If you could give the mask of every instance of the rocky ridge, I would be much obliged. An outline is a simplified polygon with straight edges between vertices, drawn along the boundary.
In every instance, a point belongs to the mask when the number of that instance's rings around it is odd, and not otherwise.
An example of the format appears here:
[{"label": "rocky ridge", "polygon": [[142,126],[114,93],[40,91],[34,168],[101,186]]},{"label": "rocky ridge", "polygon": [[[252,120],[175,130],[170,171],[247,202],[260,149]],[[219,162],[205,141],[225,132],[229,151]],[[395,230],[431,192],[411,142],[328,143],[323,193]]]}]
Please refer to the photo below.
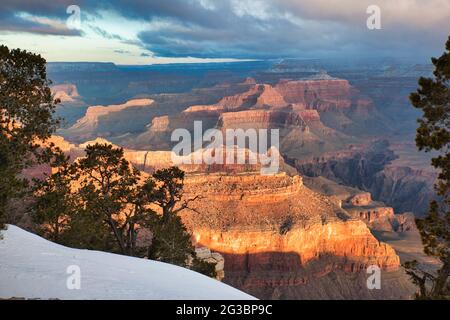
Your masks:
[{"label": "rocky ridge", "polygon": [[[285,297],[296,298],[312,283],[319,279],[325,280],[329,274],[342,271],[342,278],[365,272],[366,267],[375,263],[386,272],[398,272],[400,265],[399,259],[392,247],[378,241],[360,218],[356,218],[340,207],[338,202],[334,199],[315,192],[304,185],[300,176],[291,177],[283,173],[273,176],[262,176],[248,173],[230,176],[221,174],[199,175],[188,175],[185,184],[185,194],[186,200],[200,194],[201,198],[192,202],[190,208],[183,213],[183,219],[193,233],[195,242],[200,246],[205,246],[222,254],[225,259],[225,282],[261,298],[273,298],[280,294]],[[399,290],[392,294],[404,298],[408,297],[409,292]]]}]

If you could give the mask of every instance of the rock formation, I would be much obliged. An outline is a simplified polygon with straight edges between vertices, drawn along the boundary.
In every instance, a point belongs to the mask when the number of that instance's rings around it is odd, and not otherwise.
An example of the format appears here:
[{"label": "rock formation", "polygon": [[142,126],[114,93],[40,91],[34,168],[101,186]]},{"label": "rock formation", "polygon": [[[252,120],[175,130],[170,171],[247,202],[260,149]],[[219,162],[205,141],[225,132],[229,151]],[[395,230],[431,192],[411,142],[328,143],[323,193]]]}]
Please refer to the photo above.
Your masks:
[{"label": "rock formation", "polygon": [[374,199],[381,201],[394,208],[396,212],[415,212],[418,216],[427,210],[429,201],[433,198],[433,185],[436,178],[435,171],[425,166],[419,166],[410,161],[406,161],[404,156],[397,160],[397,155],[387,141],[373,141],[363,145],[355,146],[349,149],[336,152],[323,153],[320,157],[312,157],[290,162],[302,174],[312,177],[322,176],[340,183],[370,192]]},{"label": "rock formation", "polygon": [[[194,121],[202,121],[204,130],[211,128],[218,128],[224,130],[231,128],[251,129],[272,128],[281,130],[281,151],[295,157],[308,153],[316,155],[324,152],[338,149],[352,140],[349,136],[338,131],[334,128],[341,129],[354,123],[350,116],[364,113],[369,114],[373,111],[370,102],[361,105],[362,99],[359,94],[346,80],[334,79],[297,81],[285,80],[274,86],[267,84],[248,84],[249,89],[244,92],[222,98],[217,103],[210,105],[194,105],[187,108],[182,113],[154,118],[151,123],[147,125],[147,130],[136,138],[133,145],[138,148],[145,148],[170,149],[173,144],[170,140],[171,133],[178,128],[188,129],[192,133]],[[321,120],[322,114],[331,123],[331,127],[324,124]],[[365,112],[355,112],[362,108],[366,108]]]},{"label": "rock formation", "polygon": [[364,192],[358,189],[342,185],[322,177],[309,178],[305,176],[306,185],[316,191],[328,195],[353,218],[362,220],[371,230],[386,232],[399,232],[416,231],[414,215],[411,213],[395,213],[393,208],[387,206],[382,202],[372,200],[372,195],[368,192]]},{"label": "rock formation", "polygon": [[320,111],[325,111],[332,108],[347,109],[351,107],[352,103],[352,94],[356,93],[347,80],[337,79],[331,80],[307,80],[291,81],[285,80],[278,83],[275,88],[284,98],[287,103],[295,103],[304,105],[306,109],[314,109]]},{"label": "rock formation", "polygon": [[[253,170],[232,171],[227,173],[224,168],[209,172],[203,167],[181,167],[188,172],[185,182],[184,199],[200,198],[189,203],[190,209],[182,210],[182,218],[192,233],[197,248],[206,248],[197,250],[205,253],[205,258],[218,262],[218,274],[225,282],[261,298],[299,298],[316,283],[324,285],[330,281],[329,277],[337,273],[340,280],[350,287],[353,275],[361,278],[368,266],[374,264],[399,281],[399,277],[393,275],[399,267],[399,258],[391,247],[375,239],[367,226],[374,219],[354,215],[332,197],[318,193],[305,186],[300,175],[281,173],[270,176],[263,176]],[[169,152],[138,151],[125,149],[125,157],[140,169],[150,172],[155,169],[169,166],[171,159]],[[85,146],[96,143],[108,143],[103,138],[77,145],[68,143],[58,136],[51,139],[74,159],[82,155]],[[366,291],[362,294],[352,287],[348,292],[334,291],[328,296],[363,297],[370,294]],[[385,296],[404,298],[409,294],[404,290],[390,290]],[[363,197],[351,197],[347,203],[365,204]],[[403,223],[404,229],[408,228],[407,223]]]},{"label": "rock formation", "polygon": [[224,129],[267,129],[274,128],[289,129],[292,127],[297,127],[301,129],[306,129],[306,124],[299,114],[275,111],[257,110],[247,110],[249,111],[227,112],[222,114],[219,120],[218,127]]},{"label": "rock formation", "polygon": [[54,94],[54,99],[58,99],[62,102],[75,102],[75,100],[80,98],[77,88],[74,84],[66,83],[65,84],[61,84],[52,86],[51,89],[53,96]]},{"label": "rock formation", "polygon": [[115,112],[119,112],[131,107],[144,106],[150,106],[154,101],[150,99],[136,99],[134,100],[130,100],[123,104],[106,106],[92,106],[87,109],[86,115],[75,124],[71,129],[81,129],[89,131],[95,129],[98,124],[100,117],[104,117],[110,114]]},{"label": "rock formation", "polygon": [[[222,164],[209,164],[203,163],[195,164],[194,159],[199,156],[204,158],[205,154],[211,155],[212,150],[206,149],[200,149],[184,157],[178,157],[171,151],[135,150],[124,147],[124,157],[133,165],[140,170],[148,173],[152,173],[156,170],[170,167],[175,165],[187,173],[222,173],[233,174],[249,172],[255,172],[260,173],[262,167],[260,155],[248,149],[235,147],[229,149],[222,147]],[[52,143],[59,148],[74,161],[76,158],[84,156],[86,147],[97,143],[104,144],[112,144],[111,142],[103,138],[98,138],[79,144],[72,144],[66,141],[63,137],[57,136],[52,136],[47,143]],[[278,160],[280,172],[285,172],[291,175],[296,174],[296,170],[284,162],[283,158],[279,156]],[[48,167],[45,171],[44,167],[32,168],[27,171],[27,175],[34,176],[34,171],[38,176],[42,171],[49,172]],[[233,163],[227,163],[226,159],[229,153],[232,153]],[[238,157],[242,155],[246,163],[238,163]],[[250,159],[256,159],[255,163],[250,162]],[[118,146],[113,144],[117,148]]]},{"label": "rock formation", "polygon": [[[185,198],[192,198],[195,194],[203,197],[191,203],[190,210],[183,211],[183,219],[194,235],[197,244],[221,253],[225,259],[225,282],[261,298],[273,298],[280,294],[285,297],[296,298],[309,283],[313,283],[338,270],[343,271],[343,275],[363,272],[368,265],[376,264],[389,273],[399,268],[399,258],[391,247],[375,239],[363,221],[353,218],[330,198],[314,192],[305,186],[299,176],[290,177],[285,174],[270,176],[263,176],[251,174],[233,175],[189,175],[185,184]],[[397,292],[398,296],[407,297],[406,292]]]},{"label": "rock formation", "polygon": [[262,107],[262,108],[267,107],[273,109],[284,108],[288,106],[290,104],[285,101],[285,100],[282,94],[275,88],[270,85],[266,84],[263,84],[260,89],[261,93],[257,99],[255,107],[257,108]]},{"label": "rock formation", "polygon": [[225,275],[224,270],[224,260],[223,256],[219,253],[215,252],[211,252],[210,248],[204,247],[198,247],[196,248],[195,249],[196,257],[201,260],[210,263],[214,263],[215,265],[216,277],[217,280],[222,281]]},{"label": "rock formation", "polygon": [[360,193],[359,193],[350,197],[347,201],[350,204],[354,206],[366,206],[371,204],[372,203],[371,194],[368,192],[362,192]]}]

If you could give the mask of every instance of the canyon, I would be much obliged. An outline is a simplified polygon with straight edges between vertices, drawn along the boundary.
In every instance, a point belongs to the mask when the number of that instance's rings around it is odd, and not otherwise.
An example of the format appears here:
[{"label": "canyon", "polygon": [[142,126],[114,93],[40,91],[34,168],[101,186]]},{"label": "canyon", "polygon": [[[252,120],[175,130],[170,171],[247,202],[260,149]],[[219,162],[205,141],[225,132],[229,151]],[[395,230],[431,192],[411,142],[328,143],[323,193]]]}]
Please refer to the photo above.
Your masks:
[{"label": "canyon", "polygon": [[[428,263],[421,251],[420,238],[414,223],[414,215],[421,216],[433,194],[434,173],[427,164],[428,159],[418,156],[413,146],[405,144],[406,139],[413,139],[402,132],[395,139],[389,136],[407,127],[405,122],[390,114],[406,101],[394,98],[396,90],[409,90],[408,86],[388,75],[379,76],[378,71],[355,71],[337,70],[327,73],[294,61],[287,61],[264,68],[240,70],[238,75],[228,68],[226,74],[200,70],[194,77],[191,73],[184,79],[174,77],[166,89],[159,85],[163,78],[142,79],[140,74],[131,80],[109,79],[110,88],[100,91],[105,86],[94,81],[89,88],[76,77],[69,79],[73,86],[54,87],[67,105],[65,113],[74,101],[88,101],[84,112],[76,120],[56,133],[62,137],[56,138],[73,160],[82,155],[86,145],[98,142],[124,147],[125,156],[134,166],[148,174],[160,169],[173,165],[171,133],[181,127],[193,133],[194,121],[202,121],[203,129],[280,129],[280,173],[268,176],[259,175],[260,164],[230,165],[181,164],[180,168],[186,172],[184,198],[189,199],[199,196],[181,215],[199,251],[204,251],[208,259],[221,255],[221,280],[258,298],[275,299],[408,299],[416,291],[400,265],[412,257]],[[381,268],[382,290],[367,290],[367,269],[371,264]],[[186,78],[203,79],[186,90]],[[204,152],[205,144],[191,155]],[[111,90],[120,87],[118,95]],[[387,88],[392,83],[396,89]]]},{"label": "canyon", "polygon": [[[338,278],[341,286],[321,298],[374,298],[378,297],[402,299],[408,298],[414,290],[402,270],[399,257],[391,246],[379,240],[372,234],[372,230],[399,232],[414,231],[414,221],[395,214],[393,209],[373,201],[370,194],[355,189],[345,194],[336,190],[327,193],[326,189],[333,188],[333,181],[322,181],[320,188],[308,178],[304,181],[294,168],[286,165],[287,172],[266,176],[260,175],[256,167],[229,168],[225,165],[209,170],[197,165],[187,165],[180,167],[187,173],[184,189],[184,200],[196,198],[182,214],[183,221],[191,233],[198,252],[208,259],[220,259],[219,278],[231,285],[259,298],[271,299],[278,298],[292,299],[306,296],[311,289],[320,292]],[[138,151],[125,149],[125,157],[138,168],[148,173],[172,165],[170,153],[166,151]],[[62,138],[54,136],[51,140],[74,160],[83,155],[85,147],[96,143],[110,143],[104,139],[98,139],[78,145],[69,143]],[[366,288],[366,268],[372,265],[378,266],[389,281],[380,292],[374,292]]]},{"label": "canyon", "polygon": [[417,160],[418,154],[407,147],[409,153],[414,155],[414,161],[408,159],[405,153],[399,158],[387,140],[374,140],[369,142],[364,146],[354,146],[347,150],[325,153],[320,157],[313,157],[300,160],[287,161],[304,175],[315,177],[320,176],[370,192],[375,199],[385,202],[394,208],[396,212],[414,212],[419,216],[427,210],[429,201],[434,199],[433,185],[436,179],[436,173],[421,155],[421,161]]},{"label": "canyon", "polygon": [[[304,185],[301,176],[289,176],[284,173],[269,177],[247,173],[230,176],[219,174],[205,176],[201,175],[188,176],[185,183],[185,198],[191,198],[198,194],[202,195],[201,199],[194,201],[188,210],[183,213],[183,219],[193,234],[194,240],[198,245],[207,247],[222,254],[225,259],[225,282],[257,297],[267,299],[277,298],[294,299],[307,296],[312,287],[332,286],[332,277],[338,277],[340,282],[345,284],[340,289],[330,292],[328,298],[337,297],[346,298],[383,296],[389,298],[405,299],[411,295],[414,289],[401,270],[399,257],[391,246],[376,239],[363,218],[340,207],[340,203],[334,199],[313,191]],[[365,286],[365,269],[371,265],[375,265],[381,268],[383,276],[389,278],[389,283],[379,292],[373,292]],[[355,278],[359,278],[359,289],[346,290],[354,285]],[[373,217],[378,223],[383,221],[377,217]]]},{"label": "canyon", "polygon": [[[190,209],[182,212],[183,220],[193,235],[193,239],[198,248],[206,248],[224,257],[222,281],[260,298],[301,298],[317,283],[325,286],[333,281],[328,278],[338,276],[340,282],[352,287],[356,276],[362,287],[365,280],[365,269],[371,265],[379,265],[390,280],[385,291],[376,294],[394,298],[407,298],[412,291],[401,270],[399,258],[392,247],[379,241],[372,235],[368,221],[358,215],[354,215],[335,197],[314,191],[305,185],[302,178],[293,171],[272,176],[263,176],[248,167],[246,171],[227,171],[225,167],[206,174],[202,169],[185,166],[187,174],[184,191],[186,200],[200,195],[199,199],[191,203]],[[97,139],[78,146],[66,143],[60,138],[54,137],[54,142],[74,158],[83,155],[83,150],[88,144],[109,142],[105,140]],[[151,153],[146,155],[153,162],[153,167],[146,163],[147,172],[172,165],[169,157]],[[347,291],[335,290],[329,297],[375,297],[369,289]],[[136,166],[143,165],[142,153],[125,149],[125,157]],[[347,202],[359,205],[368,205],[371,201],[369,194],[361,193],[354,196]],[[394,282],[398,284],[398,289],[393,288]],[[373,217],[378,222],[383,220]]]},{"label": "canyon", "polygon": [[[383,123],[379,121],[380,115],[370,99],[360,93],[345,80],[329,78],[323,79],[307,80],[280,80],[275,85],[261,84],[250,78],[238,85],[243,92],[222,98],[214,105],[192,105],[182,110],[179,114],[154,117],[143,132],[136,135],[122,132],[122,138],[113,141],[135,149],[169,150],[174,144],[170,140],[170,133],[177,128],[185,128],[192,132],[194,121],[202,121],[204,128],[217,128],[222,130],[238,128],[275,128],[280,130],[280,150],[285,157],[294,159],[297,165],[291,164],[303,174],[315,176],[320,175],[371,192],[374,197],[392,206],[399,212],[414,211],[420,215],[427,209],[429,200],[433,198],[433,184],[436,176],[429,167],[422,165],[429,159],[424,157],[415,163],[404,162],[409,155],[398,157],[402,151],[398,148],[392,153],[393,144],[383,147],[387,151],[384,157],[381,152],[374,152],[370,141],[361,143],[361,139],[356,137],[359,131],[365,131],[374,127],[383,128]],[[411,194],[421,194],[418,203],[412,203],[407,200]],[[409,149],[408,153],[416,155],[417,151]],[[359,150],[345,151],[348,147]],[[321,160],[310,161],[314,157]]]}]

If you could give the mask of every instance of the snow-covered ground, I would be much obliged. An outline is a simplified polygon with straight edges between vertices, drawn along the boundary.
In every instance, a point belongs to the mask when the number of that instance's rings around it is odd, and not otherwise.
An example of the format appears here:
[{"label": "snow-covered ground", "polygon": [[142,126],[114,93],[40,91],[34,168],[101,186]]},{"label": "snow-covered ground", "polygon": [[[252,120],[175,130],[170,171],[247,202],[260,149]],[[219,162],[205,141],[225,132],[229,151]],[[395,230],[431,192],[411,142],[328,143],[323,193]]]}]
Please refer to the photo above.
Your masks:
[{"label": "snow-covered ground", "polygon": [[7,230],[1,231],[0,248],[0,298],[21,297],[25,298],[56,299],[239,299],[255,299],[239,290],[195,272],[165,263],[96,251],[73,249],[56,244],[9,224]]}]

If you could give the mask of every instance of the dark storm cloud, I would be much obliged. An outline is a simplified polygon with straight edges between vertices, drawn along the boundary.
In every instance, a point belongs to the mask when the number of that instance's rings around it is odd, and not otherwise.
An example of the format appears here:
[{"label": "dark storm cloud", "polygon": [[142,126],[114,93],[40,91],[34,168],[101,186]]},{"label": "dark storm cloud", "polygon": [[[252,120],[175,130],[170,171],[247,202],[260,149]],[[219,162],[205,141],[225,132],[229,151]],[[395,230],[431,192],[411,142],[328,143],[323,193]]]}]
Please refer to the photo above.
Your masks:
[{"label": "dark storm cloud", "polygon": [[5,15],[4,13],[0,13],[0,31],[19,32],[23,32],[39,34],[48,35],[59,35],[72,36],[81,35],[81,32],[78,30],[73,30],[66,28],[57,28],[54,26],[44,23],[35,21],[31,21],[26,19],[22,17],[11,15]]},{"label": "dark storm cloud", "polygon": [[[123,1],[112,0],[96,3],[90,1],[89,8],[96,10],[100,9],[117,11],[122,15],[131,19],[151,20],[157,18],[168,19],[211,28],[218,28],[223,27],[225,22],[227,21],[227,17],[202,6],[200,0],[150,0],[146,1],[142,0],[135,0]],[[230,11],[230,4],[228,0],[223,1],[212,1],[217,9],[224,13]]]},{"label": "dark storm cloud", "polygon": [[310,57],[328,55],[420,55],[427,56],[441,49],[450,29],[450,0],[432,0],[425,2],[417,0],[398,0],[396,4],[388,0],[378,0],[382,15],[382,30],[370,30],[365,26],[368,15],[366,10],[373,0],[251,0],[223,0],[219,1],[205,0],[173,0],[171,1],[127,1],[125,5],[119,1],[109,1],[108,7],[130,18],[161,22],[159,27],[142,32],[138,35],[143,47],[154,52],[156,56],[216,58],[224,57],[239,58],[267,58],[289,56],[299,56]]},{"label": "dark storm cloud", "polygon": [[180,57],[187,56],[205,58],[217,57],[222,58],[230,57],[243,58],[259,58],[278,57],[295,53],[300,45],[306,41],[312,41],[308,36],[304,37],[295,36],[294,32],[287,32],[287,30],[300,30],[288,21],[277,20],[266,23],[249,18],[245,18],[235,24],[234,28],[206,28],[194,25],[187,26],[183,24],[178,25],[174,23],[167,27],[151,31],[147,31],[141,32],[138,36],[146,48],[161,56],[172,57]]},{"label": "dark storm cloud", "polygon": [[[5,12],[11,13],[18,12],[26,12],[35,15],[42,15],[50,17],[62,17],[66,15],[66,9],[69,5],[74,4],[74,1],[66,0],[19,0],[21,1],[13,0],[2,0],[0,3],[0,11],[4,13]],[[83,1],[76,1],[78,5],[86,3]]]},{"label": "dark storm cloud", "polygon": [[[139,42],[134,43],[158,56],[170,57],[235,58],[265,58],[294,56],[301,57],[311,57],[327,55],[390,55],[419,54],[428,55],[440,49],[450,29],[450,0],[431,0],[427,1],[411,0],[376,0],[382,12],[382,30],[368,30],[366,26],[367,6],[372,4],[373,0],[203,0],[160,0],[100,1],[85,0],[76,2],[83,11],[96,16],[101,10],[112,11],[126,18],[144,23],[150,23],[150,27],[137,35]],[[73,1],[55,0],[20,1],[2,0],[0,4],[0,11],[5,18],[0,23],[1,30],[24,31],[42,33],[65,32],[61,30],[52,30],[51,26],[26,25],[30,22],[20,20],[14,13],[21,12],[62,19],[67,16],[65,10]],[[126,40],[90,24],[91,29],[107,39]]]},{"label": "dark storm cloud", "polygon": [[[63,23],[57,24],[58,20],[64,21],[69,16],[66,12],[67,7],[72,4],[73,1],[67,0],[54,0],[50,1],[46,0],[22,1],[5,0],[0,0],[0,31],[19,32],[26,32],[30,33],[54,35],[75,36],[81,35],[81,31],[68,29]],[[46,17],[52,19],[57,19],[54,24],[51,21],[35,19],[31,20],[20,14],[27,14],[33,16]]]}]

